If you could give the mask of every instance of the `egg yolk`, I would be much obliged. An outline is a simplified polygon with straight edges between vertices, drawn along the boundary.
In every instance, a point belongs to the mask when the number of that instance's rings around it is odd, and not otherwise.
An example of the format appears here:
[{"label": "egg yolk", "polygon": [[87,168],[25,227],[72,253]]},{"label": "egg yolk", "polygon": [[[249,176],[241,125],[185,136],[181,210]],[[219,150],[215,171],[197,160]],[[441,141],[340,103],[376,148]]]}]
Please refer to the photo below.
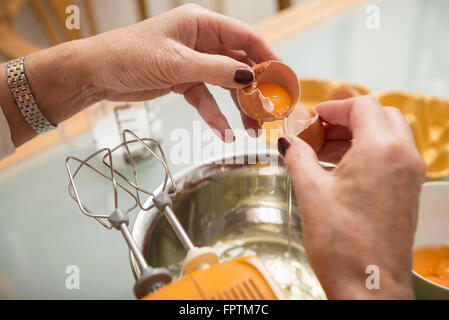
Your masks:
[{"label": "egg yolk", "polygon": [[436,268],[436,274],[443,278],[445,278],[449,280],[449,259],[445,259],[441,261],[440,261]]},{"label": "egg yolk", "polygon": [[268,98],[273,104],[273,109],[271,112],[277,116],[280,117],[284,116],[286,112],[291,105],[292,99],[290,95],[285,88],[279,85],[272,83],[262,83],[257,85],[257,88],[265,98]]},{"label": "egg yolk", "polygon": [[431,281],[441,285],[449,288],[449,246],[444,245],[440,247],[427,247],[414,250],[413,265],[413,270],[422,276]]}]

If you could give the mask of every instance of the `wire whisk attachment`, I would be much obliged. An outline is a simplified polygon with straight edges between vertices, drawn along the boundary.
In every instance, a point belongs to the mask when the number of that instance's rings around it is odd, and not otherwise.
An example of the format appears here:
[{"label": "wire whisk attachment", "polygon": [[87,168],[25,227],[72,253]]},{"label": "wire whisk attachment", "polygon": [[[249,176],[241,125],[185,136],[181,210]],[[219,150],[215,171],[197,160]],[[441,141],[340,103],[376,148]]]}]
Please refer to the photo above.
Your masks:
[{"label": "wire whisk attachment", "polygon": [[[141,192],[154,198],[154,193],[139,186],[138,181],[138,176],[134,158],[129,146],[136,143],[141,144],[156,159],[162,164],[165,174],[163,185],[163,192],[172,195],[176,193],[176,185],[171,172],[168,167],[165,155],[158,141],[151,138],[140,139],[135,133],[130,130],[123,130],[123,143],[113,148],[104,148],[95,152],[86,158],[82,159],[72,156],[67,157],[65,162],[67,171],[69,178],[68,192],[71,197],[77,204],[83,214],[96,220],[104,227],[108,229],[114,229],[120,230],[130,250],[134,256],[139,266],[141,277],[135,282],[134,291],[138,298],[163,286],[172,280],[172,275],[164,268],[151,268],[147,263],[140,249],[134,240],[128,228],[129,222],[129,213],[138,207],[145,211],[151,209],[154,205],[152,200],[150,205],[146,208],[141,200]],[[109,213],[95,213],[82,202],[79,191],[76,185],[75,180],[82,168],[87,168],[100,176],[110,182],[113,188],[114,198],[114,209]],[[121,148],[125,148],[126,153],[133,171],[133,179],[129,179],[122,173],[115,168],[113,162],[113,153]],[[128,207],[124,209],[120,208],[118,193],[119,189],[123,191],[132,199],[132,204]],[[102,171],[91,163],[93,159],[100,156],[107,173]],[[70,162],[75,162],[79,164],[74,171],[70,168]],[[127,136],[132,136],[133,140],[127,140]],[[156,152],[151,146],[155,146]],[[171,187],[168,191],[170,181]]]},{"label": "wire whisk attachment", "polygon": [[[138,180],[138,176],[134,157],[129,147],[131,144],[140,143],[156,159],[161,163],[164,169],[165,173],[163,184],[163,191],[168,193],[171,195],[175,194],[177,189],[175,181],[169,168],[167,162],[165,155],[161,146],[157,140],[150,138],[139,138],[133,131],[126,129],[122,132],[123,143],[110,150],[112,153],[123,147],[125,148],[128,159],[133,171],[133,182],[128,178],[110,165],[112,163],[107,161],[108,156],[104,154],[103,163],[112,170],[130,186],[135,192],[138,206],[145,211],[149,210],[155,205],[151,204],[146,208],[142,202],[140,196],[141,192],[149,196],[154,197],[154,193],[150,191],[146,190],[139,186]],[[127,134],[132,136],[135,140],[127,140]],[[168,182],[172,183],[169,191],[168,189]],[[159,153],[154,150],[155,148]],[[153,144],[154,148],[151,148]]]},{"label": "wire whisk attachment", "polygon": [[[133,154],[130,150],[129,145],[139,143],[156,159],[162,164],[165,174],[163,184],[163,191],[171,195],[175,194],[177,189],[175,181],[167,163],[165,155],[161,146],[157,140],[150,138],[139,138],[135,133],[127,129],[122,132],[123,142],[114,148],[104,148],[95,152],[86,158],[82,159],[72,156],[67,157],[66,162],[66,169],[70,180],[68,190],[71,197],[78,205],[82,213],[89,217],[94,218],[106,228],[110,230],[113,226],[109,223],[105,222],[111,214],[101,213],[93,213],[81,200],[75,181],[77,176],[84,166],[112,183],[114,195],[114,208],[118,210],[118,190],[120,189],[127,193],[133,200],[133,205],[125,210],[127,214],[139,206],[142,210],[147,211],[154,206],[152,202],[149,206],[145,207],[141,197],[141,192],[154,198],[154,193],[139,186],[137,170]],[[133,172],[133,179],[131,180],[113,166],[113,153],[122,148],[124,148]],[[104,173],[89,162],[100,155],[102,162],[108,170],[109,174]],[[73,171],[70,167],[70,162],[76,162],[80,165]],[[134,139],[128,141],[128,135],[131,135]],[[120,178],[121,183],[117,181],[116,177]],[[169,186],[170,181],[170,190],[168,190]]]},{"label": "wire whisk attachment", "polygon": [[[76,201],[82,213],[97,220],[101,225],[108,229],[112,229],[114,227],[109,223],[107,221],[111,213],[100,213],[102,214],[94,213],[82,202],[77,188],[75,183],[75,179],[80,171],[85,166],[102,177],[110,181],[113,187],[114,197],[114,207],[116,211],[118,208],[118,187],[127,193],[134,200],[134,204],[125,211],[127,213],[135,209],[138,205],[136,196],[129,190],[121,184],[117,182],[114,175],[115,173],[112,163],[112,151],[108,148],[104,148],[97,151],[86,158],[82,159],[72,156],[67,157],[66,162],[66,168],[70,180],[68,190],[72,199]],[[109,160],[110,175],[107,175],[92,165],[89,161],[102,154],[106,154],[102,157],[104,162],[106,158]],[[79,165],[73,173],[70,167],[70,163],[71,161],[79,163]]]}]

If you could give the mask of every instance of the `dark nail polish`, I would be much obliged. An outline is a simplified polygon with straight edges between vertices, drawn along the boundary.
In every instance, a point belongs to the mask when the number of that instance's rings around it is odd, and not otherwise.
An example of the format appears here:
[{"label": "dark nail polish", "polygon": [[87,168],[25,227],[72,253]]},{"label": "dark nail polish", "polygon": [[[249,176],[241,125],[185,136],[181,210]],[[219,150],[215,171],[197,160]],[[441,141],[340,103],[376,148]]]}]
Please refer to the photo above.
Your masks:
[{"label": "dark nail polish", "polygon": [[234,81],[241,84],[248,84],[252,82],[254,78],[254,76],[252,72],[250,70],[246,69],[239,69],[235,71]]},{"label": "dark nail polish", "polygon": [[277,145],[279,153],[284,157],[287,150],[290,146],[291,144],[289,140],[285,137],[282,137],[278,139],[278,143]]}]

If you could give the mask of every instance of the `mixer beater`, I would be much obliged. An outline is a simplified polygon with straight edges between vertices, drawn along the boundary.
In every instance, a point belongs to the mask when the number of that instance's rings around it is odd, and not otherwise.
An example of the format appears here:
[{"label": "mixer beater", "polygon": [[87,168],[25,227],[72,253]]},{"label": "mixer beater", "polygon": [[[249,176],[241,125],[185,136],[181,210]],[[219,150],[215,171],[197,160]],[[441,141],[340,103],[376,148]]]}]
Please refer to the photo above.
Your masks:
[{"label": "mixer beater", "polygon": [[[157,159],[162,162],[166,171],[165,185],[167,185],[167,179],[171,179],[172,185],[176,188],[170,172],[166,164],[165,156],[161,147],[157,141],[149,138],[145,139],[141,139],[128,129],[123,132],[123,143],[112,149],[104,148],[94,153],[83,160],[76,157],[70,156],[66,159],[66,168],[70,179],[69,186],[69,194],[77,203],[82,213],[97,220],[101,225],[107,229],[115,228],[121,232],[128,246],[135,258],[140,268],[141,274],[134,287],[134,292],[138,298],[150,292],[157,290],[172,280],[172,276],[169,271],[164,268],[153,268],[148,265],[143,255],[132,237],[128,227],[129,221],[128,214],[138,206],[142,207],[140,199],[140,191],[152,196],[152,193],[137,187],[137,174],[133,157],[127,144],[140,143]],[[95,214],[84,205],[81,200],[75,183],[75,179],[82,168],[87,167],[105,179],[110,181],[113,187],[114,197],[114,210],[109,214]],[[128,156],[134,170],[134,183],[128,179],[114,168],[112,154],[121,147],[125,147]],[[119,207],[118,198],[118,188],[124,191],[134,200],[134,204],[125,210]],[[109,176],[93,166],[89,161],[100,155],[103,155],[102,161],[109,169]],[[116,180],[116,174],[126,182],[128,186],[135,187],[136,195],[123,185]],[[147,142],[157,145],[161,155],[160,156],[150,148]],[[74,172],[70,167],[70,162],[74,161],[79,164]],[[136,139],[128,141],[126,133],[133,135]]]},{"label": "mixer beater", "polygon": [[[196,248],[174,213],[171,199],[176,193],[176,184],[167,163],[166,158],[161,146],[157,140],[150,138],[140,138],[130,130],[126,129],[122,134],[123,142],[114,148],[104,148],[83,159],[72,156],[66,158],[66,167],[69,178],[68,192],[72,199],[76,201],[80,210],[83,214],[96,220],[107,229],[115,229],[120,231],[126,242],[140,269],[140,274],[134,286],[134,292],[137,298],[142,299],[284,299],[285,295],[266,269],[259,257],[242,257],[220,263],[217,254],[209,247]],[[134,240],[129,230],[129,214],[138,207],[146,212],[154,207],[165,216],[187,252],[182,264],[183,278],[173,282],[172,274],[165,268],[153,268],[149,266],[139,247]],[[81,200],[75,181],[77,176],[84,166],[108,181],[112,184],[114,195],[114,208],[111,213],[101,214],[92,212]],[[129,147],[133,144],[140,144],[158,161],[162,164],[165,174],[162,191],[157,195],[139,186],[136,165],[133,155]],[[133,176],[132,180],[113,166],[113,153],[124,147]],[[118,193],[121,189],[132,201],[132,205],[125,209],[120,208]],[[108,173],[103,172],[92,164],[91,160],[102,155],[102,164]],[[152,203],[146,208],[141,200],[141,192],[152,198]],[[75,170],[70,169],[70,162],[79,163]],[[128,136],[134,138],[128,141]]]}]

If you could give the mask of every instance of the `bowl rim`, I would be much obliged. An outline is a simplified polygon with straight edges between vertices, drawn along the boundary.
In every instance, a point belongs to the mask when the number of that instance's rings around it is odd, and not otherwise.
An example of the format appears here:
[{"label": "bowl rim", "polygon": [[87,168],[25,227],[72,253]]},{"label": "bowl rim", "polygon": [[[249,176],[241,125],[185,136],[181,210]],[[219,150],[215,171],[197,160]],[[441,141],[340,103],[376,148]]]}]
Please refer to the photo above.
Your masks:
[{"label": "bowl rim", "polygon": [[426,187],[431,187],[438,186],[449,187],[449,181],[428,181],[424,183],[423,184],[423,188]]},{"label": "bowl rim", "polygon": [[436,283],[430,280],[429,280],[423,276],[419,274],[413,270],[412,269],[412,274],[418,278],[424,281],[432,286],[438,287],[439,288],[444,290],[442,291],[445,291],[449,293],[449,288]]},{"label": "bowl rim", "polygon": [[[199,163],[188,166],[173,175],[173,180],[178,181],[184,177],[204,166],[218,163],[219,160],[224,161],[237,158],[254,156],[255,158],[260,157],[265,157],[268,159],[278,158],[277,166],[285,168],[282,158],[280,158],[279,151],[272,149],[265,149],[263,150],[256,150],[233,152],[233,153],[210,157],[203,160]],[[140,209],[135,217],[131,230],[131,234],[141,252],[143,248],[140,248],[140,238],[136,239],[138,225],[141,226],[145,214],[151,214],[152,210],[146,211]],[[139,278],[140,272],[137,263],[132,252],[129,250],[128,256],[132,273],[135,279]],[[322,166],[328,168],[333,168],[337,167],[335,164],[327,162],[319,161]],[[158,194],[163,188],[163,182],[154,190],[154,194]],[[152,198],[149,195],[143,206],[148,207]],[[170,179],[168,182],[168,187],[172,186]],[[232,165],[232,163],[226,163],[226,162],[221,165]]]},{"label": "bowl rim", "polygon": [[[265,149],[267,150],[245,151],[237,152],[220,156],[215,156],[207,158],[196,164],[192,164],[181,170],[173,175],[173,180],[178,181],[184,177],[206,165],[214,164],[221,160],[226,161],[227,159],[248,156],[264,156],[270,159],[277,156],[279,161],[279,153],[272,149]],[[141,252],[144,249],[140,247],[140,236],[138,240],[137,238],[138,233],[137,228],[143,224],[144,214],[150,214],[152,210],[146,211],[140,209],[137,214],[131,229],[131,234]],[[129,249],[129,260],[133,276],[136,280],[140,275],[140,271],[134,256]],[[163,182],[154,189],[154,194],[160,193],[163,187]],[[144,207],[148,207],[153,197],[149,196],[148,197],[144,204]],[[170,188],[172,184],[169,179],[166,186]],[[282,161],[277,163],[282,165]]]}]

